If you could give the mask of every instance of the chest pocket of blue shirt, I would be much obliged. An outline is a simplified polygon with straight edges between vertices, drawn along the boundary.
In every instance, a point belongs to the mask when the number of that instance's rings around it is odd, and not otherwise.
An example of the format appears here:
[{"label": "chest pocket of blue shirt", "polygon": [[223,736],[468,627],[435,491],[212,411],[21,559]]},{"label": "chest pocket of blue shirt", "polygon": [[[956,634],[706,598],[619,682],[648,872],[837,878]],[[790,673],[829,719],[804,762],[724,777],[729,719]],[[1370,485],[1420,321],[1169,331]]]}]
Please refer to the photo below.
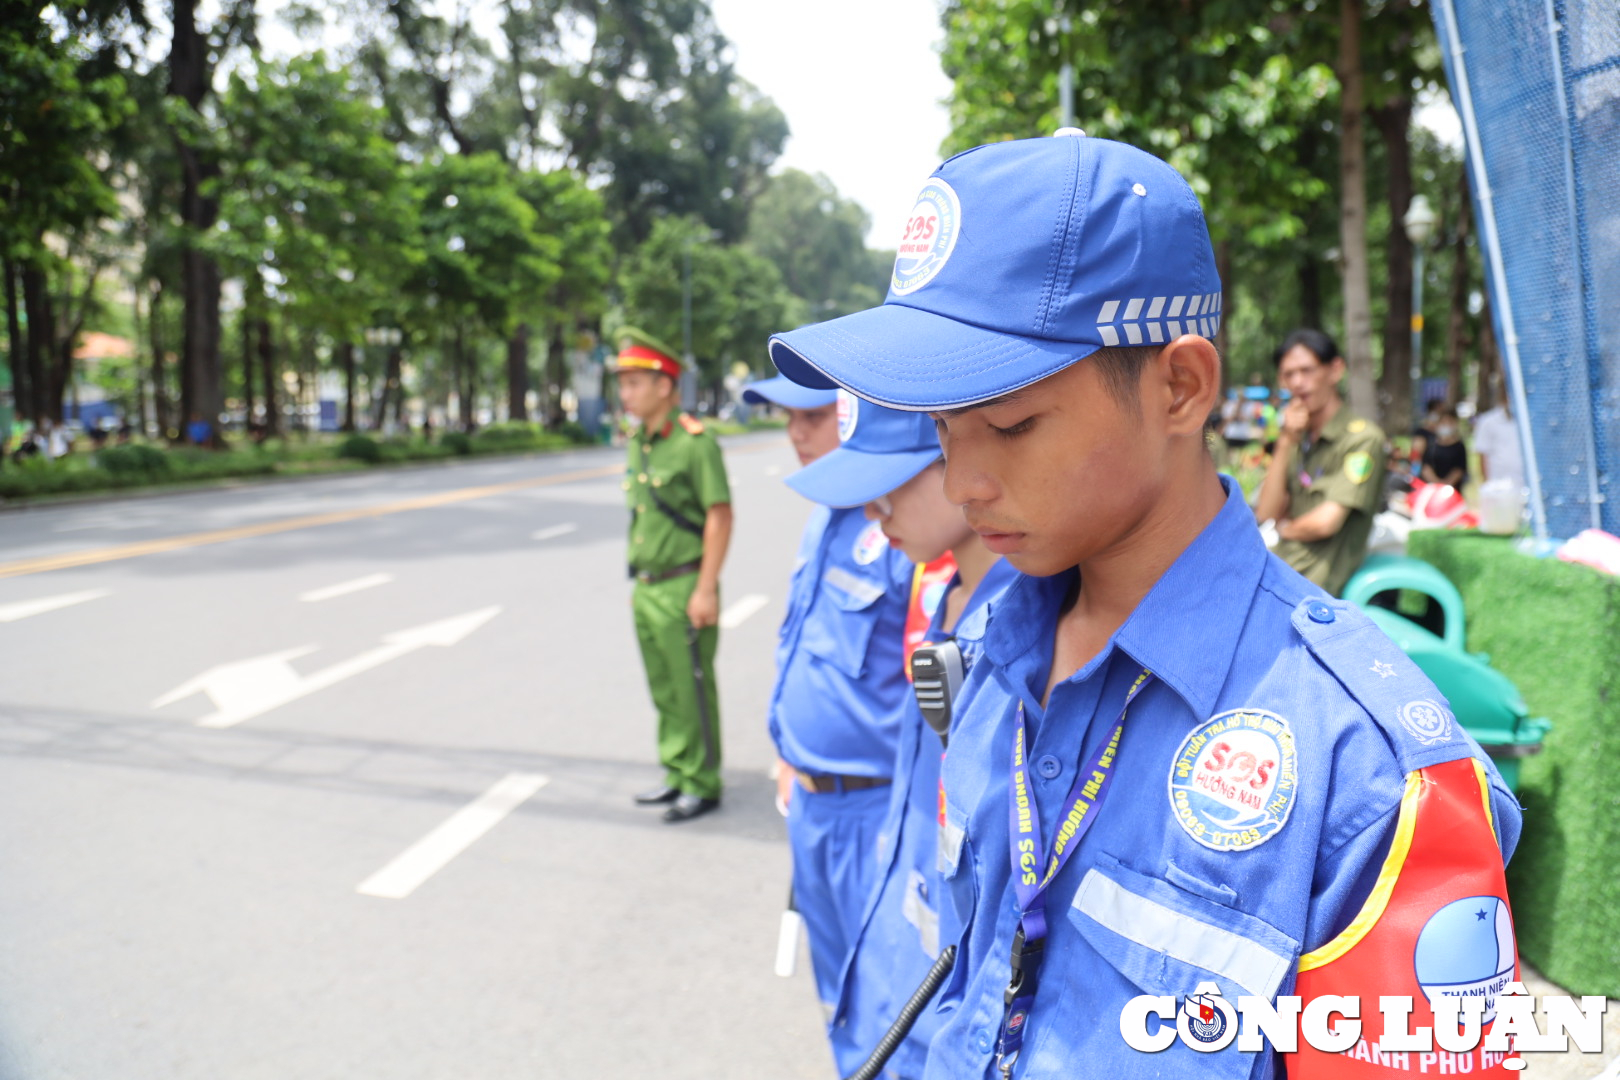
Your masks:
[{"label": "chest pocket of blue shirt", "polygon": [[942,886],[941,895],[937,901],[938,945],[957,944],[958,953],[954,967],[935,1000],[938,1008],[948,1009],[960,1004],[970,970],[974,967],[969,958],[972,919],[978,896],[978,876],[973,848],[967,834],[967,818],[947,795],[944,824],[938,831],[937,866]]},{"label": "chest pocket of blue shirt", "polygon": [[816,608],[809,615],[800,640],[800,647],[851,678],[861,678],[865,673],[867,653],[880,612],[877,603],[885,594],[885,588],[880,582],[856,574],[842,567],[834,566],[824,570],[815,602]]},{"label": "chest pocket of blue shirt", "polygon": [[[1234,1009],[1240,996],[1251,995],[1273,1000],[1289,981],[1300,954],[1299,943],[1263,920],[1163,880],[1133,871],[1106,854],[1085,873],[1066,915],[1090,947],[1135,989],[1127,994],[1174,995],[1180,1004],[1203,981],[1214,981]],[[1238,1078],[1254,1073],[1256,1053],[1240,1053],[1234,1044],[1219,1052],[1204,1054],[1190,1050],[1178,1040],[1157,1056],[1156,1067],[1170,1066],[1167,1074]],[[1082,971],[1072,971],[1063,992],[1067,995],[1072,985],[1084,993],[1092,982]],[[1175,1054],[1177,1062],[1162,1060]]]}]

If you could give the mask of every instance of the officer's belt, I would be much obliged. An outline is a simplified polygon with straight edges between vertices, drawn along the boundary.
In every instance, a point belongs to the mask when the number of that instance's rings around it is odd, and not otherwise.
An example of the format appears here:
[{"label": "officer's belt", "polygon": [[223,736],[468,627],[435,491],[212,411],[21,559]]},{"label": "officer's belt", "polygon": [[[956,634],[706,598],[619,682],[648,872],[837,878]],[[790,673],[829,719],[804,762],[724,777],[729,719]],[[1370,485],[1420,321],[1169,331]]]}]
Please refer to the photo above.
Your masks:
[{"label": "officer's belt", "polygon": [[697,572],[701,567],[701,560],[695,560],[660,571],[652,571],[640,570],[632,565],[628,567],[629,577],[643,584],[651,584],[666,581],[687,574]]},{"label": "officer's belt", "polygon": [[879,777],[848,776],[828,774],[818,775],[799,772],[796,776],[797,781],[804,790],[812,794],[840,793],[889,786],[892,782],[891,778]]}]

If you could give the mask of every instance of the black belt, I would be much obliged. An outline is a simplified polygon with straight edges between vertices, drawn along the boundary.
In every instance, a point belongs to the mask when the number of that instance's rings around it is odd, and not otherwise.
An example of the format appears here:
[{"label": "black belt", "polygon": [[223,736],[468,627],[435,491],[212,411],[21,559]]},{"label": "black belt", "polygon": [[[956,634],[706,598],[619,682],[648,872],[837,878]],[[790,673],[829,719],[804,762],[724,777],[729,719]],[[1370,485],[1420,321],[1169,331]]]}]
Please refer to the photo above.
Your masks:
[{"label": "black belt", "polygon": [[808,792],[814,794],[841,793],[887,786],[893,782],[890,778],[834,775],[817,775],[800,772],[796,774],[797,782]]},{"label": "black belt", "polygon": [[633,566],[628,567],[630,577],[640,583],[649,584],[658,583],[700,570],[702,564],[700,559],[672,567],[662,571],[651,571],[639,570]]}]

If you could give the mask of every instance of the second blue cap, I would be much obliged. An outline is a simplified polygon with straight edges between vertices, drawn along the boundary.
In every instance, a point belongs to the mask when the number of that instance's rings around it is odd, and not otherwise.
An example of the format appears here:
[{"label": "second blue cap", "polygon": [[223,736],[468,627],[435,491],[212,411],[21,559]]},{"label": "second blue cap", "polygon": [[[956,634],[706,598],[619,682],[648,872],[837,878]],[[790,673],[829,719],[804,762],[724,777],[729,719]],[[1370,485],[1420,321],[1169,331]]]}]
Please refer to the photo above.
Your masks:
[{"label": "second blue cap", "polygon": [[786,483],[800,494],[816,502],[838,508],[861,506],[897,489],[941,457],[935,422],[926,414],[888,408],[856,397],[847,390],[838,390],[837,406],[840,446],[787,478]]}]

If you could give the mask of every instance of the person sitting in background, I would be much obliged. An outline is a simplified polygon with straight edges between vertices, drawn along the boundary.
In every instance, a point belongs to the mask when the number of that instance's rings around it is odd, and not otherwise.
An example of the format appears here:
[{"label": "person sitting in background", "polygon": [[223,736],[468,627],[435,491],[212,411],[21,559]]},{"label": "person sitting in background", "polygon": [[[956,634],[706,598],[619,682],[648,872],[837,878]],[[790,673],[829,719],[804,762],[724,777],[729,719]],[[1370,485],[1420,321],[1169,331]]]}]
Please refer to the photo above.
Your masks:
[{"label": "person sitting in background", "polygon": [[1421,478],[1427,483],[1444,484],[1460,489],[1467,481],[1467,449],[1460,436],[1460,426],[1455,407],[1443,404],[1435,411],[1436,421],[1433,431],[1433,439],[1427,443],[1422,456]]},{"label": "person sitting in background", "polygon": [[1423,417],[1413,429],[1410,451],[1410,465],[1413,476],[1420,477],[1422,464],[1427,453],[1428,447],[1435,442],[1435,429],[1439,423],[1439,411],[1443,403],[1443,399],[1436,398],[1426,401]]},{"label": "person sitting in background", "polygon": [[1337,595],[1365,557],[1374,515],[1382,504],[1383,484],[1372,481],[1384,453],[1384,434],[1375,424],[1350,412],[1337,389],[1346,367],[1334,340],[1318,330],[1302,329],[1289,334],[1276,354],[1279,382],[1290,394],[1272,459],[1254,506],[1257,521],[1275,520],[1279,541],[1274,552],[1303,576],[1332,595]]}]

